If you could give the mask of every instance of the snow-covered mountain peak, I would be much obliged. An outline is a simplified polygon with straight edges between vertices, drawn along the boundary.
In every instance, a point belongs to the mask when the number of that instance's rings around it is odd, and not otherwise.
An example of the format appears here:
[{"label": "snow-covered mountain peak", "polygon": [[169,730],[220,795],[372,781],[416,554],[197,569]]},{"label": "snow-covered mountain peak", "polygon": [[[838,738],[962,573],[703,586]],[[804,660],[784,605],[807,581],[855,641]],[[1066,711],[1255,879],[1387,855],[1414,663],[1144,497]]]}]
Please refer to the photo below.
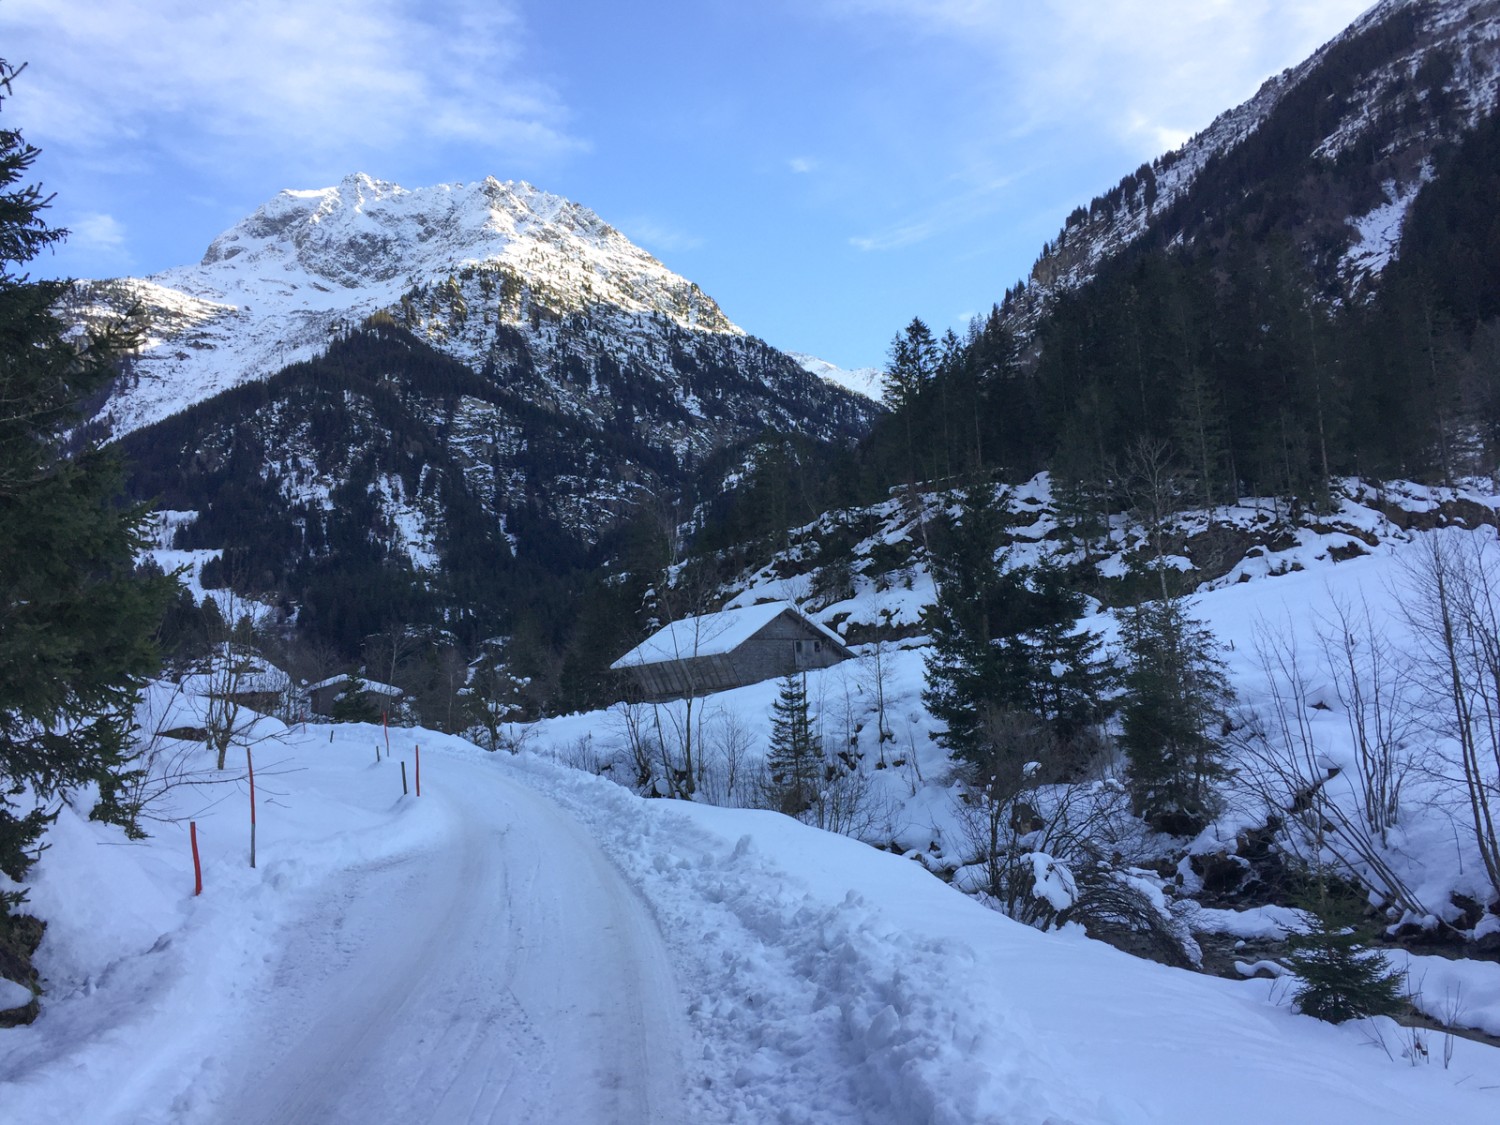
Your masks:
[{"label": "snow-covered mountain peak", "polygon": [[409,189],[358,171],[331,187],[282,191],[213,240],[200,262],[141,278],[80,285],[72,315],[85,321],[135,306],[146,311],[146,345],[104,412],[116,434],[151,423],[206,397],[320,352],[334,333],[381,312],[464,362],[482,366],[503,327],[534,333],[575,314],[608,319],[623,331],[653,333],[652,323],[715,336],[745,336],[697,285],[675,273],[589,209],[523,181],[485,180]]},{"label": "snow-covered mountain peak", "polygon": [[799,352],[787,352],[789,356],[805,371],[855,394],[876,402],[881,401],[881,370],[873,367],[845,369],[818,357]]},{"label": "snow-covered mountain peak", "polygon": [[602,302],[630,312],[657,313],[699,330],[739,332],[709,298],[586,208],[521,181],[486,180],[410,189],[359,172],[326,189],[283,191],[215,239],[198,265],[170,270],[152,279],[199,297],[241,303],[267,298],[259,283],[271,279],[296,285],[299,274],[316,290],[328,285],[375,294],[392,282],[418,283],[472,268],[506,264],[546,287],[561,312]]}]

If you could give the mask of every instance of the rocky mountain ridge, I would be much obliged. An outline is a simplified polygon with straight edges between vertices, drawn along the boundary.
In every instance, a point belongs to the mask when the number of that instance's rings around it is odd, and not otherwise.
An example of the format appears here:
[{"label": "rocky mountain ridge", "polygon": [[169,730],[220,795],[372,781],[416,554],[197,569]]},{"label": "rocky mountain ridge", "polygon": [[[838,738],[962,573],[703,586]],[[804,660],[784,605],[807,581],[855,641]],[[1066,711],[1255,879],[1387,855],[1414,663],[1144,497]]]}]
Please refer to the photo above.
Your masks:
[{"label": "rocky mountain ridge", "polygon": [[479,368],[488,361],[504,328],[535,333],[570,316],[606,317],[612,328],[636,338],[672,329],[711,337],[738,338],[745,335],[698,286],[670,270],[586,208],[522,182],[482,181],[409,190],[361,173],[348,176],[338,186],[312,191],[284,191],[212,241],[200,264],[171,268],[153,276],[80,283],[68,313],[82,323],[136,309],[145,333],[139,350],[99,417],[114,436],[145,426],[230,387],[316,355],[340,332],[380,312],[460,361]]},{"label": "rocky mountain ridge", "polygon": [[1003,307],[1011,324],[1029,332],[1055,297],[1085,285],[1105,263],[1145,239],[1163,247],[1221,236],[1227,213],[1255,204],[1259,177],[1274,176],[1306,161],[1300,185],[1289,185],[1301,213],[1279,224],[1312,260],[1331,300],[1360,299],[1370,292],[1397,251],[1405,210],[1431,176],[1434,156],[1493,111],[1500,84],[1500,4],[1494,0],[1383,0],[1300,64],[1268,79],[1252,99],[1226,112],[1180,148],[1143,165],[1106,192],[1073,211],[1055,239],[1046,243],[1026,279],[1007,294]]}]

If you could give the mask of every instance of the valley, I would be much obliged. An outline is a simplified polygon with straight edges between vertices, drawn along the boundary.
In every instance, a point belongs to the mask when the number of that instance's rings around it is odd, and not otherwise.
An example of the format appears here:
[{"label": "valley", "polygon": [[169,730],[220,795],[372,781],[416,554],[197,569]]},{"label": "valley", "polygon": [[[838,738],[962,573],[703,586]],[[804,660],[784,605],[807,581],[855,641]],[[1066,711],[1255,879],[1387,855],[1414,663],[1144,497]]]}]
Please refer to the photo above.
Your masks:
[{"label": "valley", "polygon": [[1500,1],[1382,0],[1305,59],[1068,215],[1021,280],[950,322],[894,322],[882,367],[846,367],[753,335],[701,288],[581,202],[495,176],[415,188],[356,172],[325,188],[283,190],[220,230],[198,263],[98,280],[31,281],[24,267],[59,239],[27,177],[36,154],[11,132],[0,327],[11,333],[0,397],[0,839],[0,1103],[39,1120],[66,1102],[80,1121],[997,1122],[1403,1121],[1494,1116],[1500,994]]}]

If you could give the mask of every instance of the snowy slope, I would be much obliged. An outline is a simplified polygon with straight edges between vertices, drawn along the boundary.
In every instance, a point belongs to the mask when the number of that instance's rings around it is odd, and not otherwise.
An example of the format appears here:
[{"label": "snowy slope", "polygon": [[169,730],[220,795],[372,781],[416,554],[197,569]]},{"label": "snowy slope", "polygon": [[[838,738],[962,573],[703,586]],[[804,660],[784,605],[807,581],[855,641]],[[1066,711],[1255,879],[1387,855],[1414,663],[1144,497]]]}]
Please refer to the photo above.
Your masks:
[{"label": "snowy slope", "polygon": [[1267,982],[1226,983],[1140,961],[1072,934],[1043,935],[990,912],[904,860],[771,814],[641,800],[609,782],[529,756],[492,755],[428,731],[392,731],[392,751],[411,768],[422,745],[423,797],[400,795],[398,761],[374,762],[378,727],[347,726],[288,732],[259,747],[260,867],[246,866],[245,790],[233,784],[177,802],[197,815],[205,860],[205,895],[194,899],[184,824],[163,824],[148,844],[121,848],[116,834],[67,810],[34,876],[33,906],[52,920],[41,956],[51,992],[37,1024],[0,1033],[0,1099],[15,1119],[101,1122],[364,1121],[929,1123],[1149,1123],[1488,1120],[1500,1109],[1494,1050],[1459,1041],[1450,1070],[1390,1059],[1370,1038],[1387,1025],[1331,1027],[1290,1013]]},{"label": "snowy slope", "polygon": [[870,367],[853,369],[845,369],[820,358],[799,352],[787,352],[789,356],[804,370],[858,395],[880,402],[882,372],[877,368]]},{"label": "snowy slope", "polygon": [[142,349],[104,413],[117,434],[141,427],[248,379],[261,378],[325,348],[330,337],[377,311],[387,311],[450,354],[476,366],[485,360],[500,324],[535,327],[534,320],[602,309],[625,331],[659,320],[699,333],[744,335],[696,285],[672,272],[586,208],[522,182],[451,183],[411,190],[357,173],[328,189],[283,192],[214,240],[200,264],[175,268],[149,278],[81,284],[69,312],[84,322],[139,305],[148,327]]}]

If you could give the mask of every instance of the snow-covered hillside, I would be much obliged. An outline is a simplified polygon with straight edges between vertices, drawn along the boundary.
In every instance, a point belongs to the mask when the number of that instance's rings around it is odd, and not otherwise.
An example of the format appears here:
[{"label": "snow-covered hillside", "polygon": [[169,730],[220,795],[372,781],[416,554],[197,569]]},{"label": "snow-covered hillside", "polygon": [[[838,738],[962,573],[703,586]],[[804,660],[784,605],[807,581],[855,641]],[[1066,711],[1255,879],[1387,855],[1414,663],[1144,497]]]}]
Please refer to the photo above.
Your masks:
[{"label": "snow-covered hillside", "polygon": [[[772,814],[640,799],[607,781],[527,755],[490,754],[427,730],[392,731],[390,758],[376,762],[379,727],[284,729],[257,745],[258,867],[248,867],[248,790],[239,782],[179,791],[156,811],[196,818],[205,890],[194,898],[187,824],[172,819],[137,846],[67,808],[34,875],[32,905],[52,923],[39,958],[50,989],[39,1021],[0,1033],[0,1098],[14,1119],[123,1122],[463,1121],[873,1125],[1302,1123],[1490,1119],[1500,1108],[1494,1049],[1459,1040],[1449,1061],[1414,1065],[1399,1055],[1407,1034],[1388,1022],[1332,1027],[1291,1013],[1276,982],[1215,980],[1141,961],[1072,933],[1044,935],[979,906],[908,861]],[[423,795],[401,793],[401,764],[413,775],[420,746]]]}]

